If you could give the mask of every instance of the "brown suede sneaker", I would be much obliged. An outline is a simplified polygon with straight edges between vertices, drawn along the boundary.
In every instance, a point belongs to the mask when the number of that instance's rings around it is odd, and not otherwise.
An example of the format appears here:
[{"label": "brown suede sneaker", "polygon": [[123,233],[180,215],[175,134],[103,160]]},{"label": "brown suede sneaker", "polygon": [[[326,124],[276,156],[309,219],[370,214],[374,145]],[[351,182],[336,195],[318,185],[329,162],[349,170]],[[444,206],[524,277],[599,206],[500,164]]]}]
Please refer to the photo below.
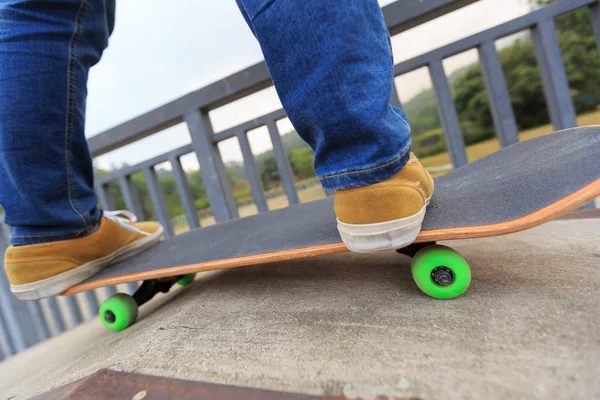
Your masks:
[{"label": "brown suede sneaker", "polygon": [[106,212],[97,230],[89,235],[84,237],[68,240],[21,246],[11,246],[6,251],[4,265],[13,292],[20,300],[34,300],[59,294],[68,288],[85,280],[115,262],[127,258],[144,250],[159,242],[164,234],[162,226],[154,222],[135,223],[135,217],[129,213],[129,221],[110,212]]},{"label": "brown suede sneaker", "polygon": [[367,186],[349,189],[337,190],[335,194],[334,207],[338,222],[338,228],[342,239],[350,251],[361,252],[371,252],[390,249],[398,249],[406,246],[413,242],[419,233],[426,209],[433,192],[433,179],[421,164],[416,156],[411,153],[410,158],[404,168],[391,177],[381,182]]}]

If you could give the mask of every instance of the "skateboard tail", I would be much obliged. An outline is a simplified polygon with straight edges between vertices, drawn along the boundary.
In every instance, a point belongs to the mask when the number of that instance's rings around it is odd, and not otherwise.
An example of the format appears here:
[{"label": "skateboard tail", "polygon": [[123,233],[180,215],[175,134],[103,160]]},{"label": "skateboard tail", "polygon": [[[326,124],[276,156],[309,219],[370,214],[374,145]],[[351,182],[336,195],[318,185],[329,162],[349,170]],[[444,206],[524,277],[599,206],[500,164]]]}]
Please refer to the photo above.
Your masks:
[{"label": "skateboard tail", "polygon": [[584,187],[556,202],[525,216],[509,221],[492,224],[467,227],[459,227],[422,231],[415,242],[425,242],[441,240],[448,240],[465,239],[498,236],[513,233],[532,228],[553,220],[584,205],[600,196],[600,179],[598,179]]}]

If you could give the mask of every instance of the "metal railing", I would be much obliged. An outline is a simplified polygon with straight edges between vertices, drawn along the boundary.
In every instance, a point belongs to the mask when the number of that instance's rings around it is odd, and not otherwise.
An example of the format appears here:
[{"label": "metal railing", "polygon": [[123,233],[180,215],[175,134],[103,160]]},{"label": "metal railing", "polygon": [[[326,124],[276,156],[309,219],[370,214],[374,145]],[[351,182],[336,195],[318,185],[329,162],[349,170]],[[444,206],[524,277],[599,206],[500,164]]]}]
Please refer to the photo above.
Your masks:
[{"label": "metal railing", "polygon": [[[126,206],[138,215],[143,215],[141,202],[131,177],[138,172],[143,174],[158,219],[165,228],[167,236],[173,236],[174,232],[155,168],[159,164],[169,162],[189,229],[200,228],[199,218],[181,160],[186,154],[196,154],[209,203],[217,223],[239,218],[238,210],[218,144],[228,139],[237,138],[242,154],[244,168],[258,212],[268,212],[268,203],[248,138],[248,132],[259,127],[267,127],[282,183],[289,205],[299,204],[299,197],[276,122],[286,117],[284,110],[278,110],[217,133],[213,131],[209,111],[257,92],[272,85],[266,66],[261,62],[90,138],[89,145],[92,155],[96,157],[180,123],[186,123],[192,143],[132,166],[128,166],[96,179],[96,190],[103,206],[108,209],[114,208],[114,200],[110,197],[107,186],[116,182],[120,187]],[[453,166],[458,167],[468,162],[460,123],[443,63],[444,59],[471,49],[477,50],[497,136],[501,145],[506,146],[518,141],[518,131],[499,55],[495,46],[497,40],[517,32],[530,31],[542,80],[543,89],[552,124],[557,129],[577,126],[575,112],[555,27],[555,19],[564,14],[586,7],[590,9],[596,41],[600,49],[600,8],[598,0],[560,0],[539,10],[395,65],[394,76],[400,76],[424,66],[429,71],[447,146]],[[70,298],[53,298],[38,302],[21,303],[10,294],[5,274],[0,273],[0,358],[13,354],[96,315],[100,297],[116,293],[115,288],[87,293]],[[477,1],[473,0],[401,0],[382,8],[391,35],[399,33]],[[8,231],[4,225],[0,232],[0,252],[5,245]],[[395,89],[391,100],[396,106],[401,104]],[[124,289],[132,293],[138,285],[131,284]]]}]

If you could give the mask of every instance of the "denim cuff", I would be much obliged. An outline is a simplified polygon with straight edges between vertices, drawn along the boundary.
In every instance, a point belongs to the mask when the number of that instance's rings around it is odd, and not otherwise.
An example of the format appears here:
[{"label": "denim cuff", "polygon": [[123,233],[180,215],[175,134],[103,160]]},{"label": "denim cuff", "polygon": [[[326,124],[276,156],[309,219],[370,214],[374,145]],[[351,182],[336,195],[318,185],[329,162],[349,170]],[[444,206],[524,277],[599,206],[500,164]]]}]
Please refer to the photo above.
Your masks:
[{"label": "denim cuff", "polygon": [[97,218],[91,219],[83,226],[79,229],[69,229],[54,231],[48,231],[37,228],[15,227],[10,236],[10,244],[14,246],[36,244],[59,241],[73,239],[84,236],[96,230],[104,213],[99,212]]},{"label": "denim cuff", "polygon": [[394,175],[404,167],[410,158],[411,146],[406,149],[399,156],[392,160],[375,167],[336,174],[319,177],[322,185],[325,189],[331,189],[335,190],[342,189],[346,189],[365,186],[380,182]]}]

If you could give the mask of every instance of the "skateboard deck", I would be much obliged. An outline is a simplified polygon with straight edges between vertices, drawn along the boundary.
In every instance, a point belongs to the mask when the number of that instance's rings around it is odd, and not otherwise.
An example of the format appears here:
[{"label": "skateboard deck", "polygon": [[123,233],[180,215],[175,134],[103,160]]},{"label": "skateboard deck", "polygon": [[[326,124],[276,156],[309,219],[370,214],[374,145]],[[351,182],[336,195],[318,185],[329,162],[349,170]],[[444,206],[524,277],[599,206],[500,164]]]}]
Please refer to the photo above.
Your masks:
[{"label": "skateboard deck", "polygon": [[[494,236],[520,231],[542,224],[575,209],[600,196],[600,125],[563,130],[509,146],[435,179],[435,189],[416,243]],[[84,282],[68,289],[62,295],[71,295],[89,290],[123,283],[154,280],[206,271],[239,267],[302,258],[306,258],[349,251],[340,240],[333,210],[333,198],[326,198],[191,231],[166,240],[143,253],[116,264]]]}]

